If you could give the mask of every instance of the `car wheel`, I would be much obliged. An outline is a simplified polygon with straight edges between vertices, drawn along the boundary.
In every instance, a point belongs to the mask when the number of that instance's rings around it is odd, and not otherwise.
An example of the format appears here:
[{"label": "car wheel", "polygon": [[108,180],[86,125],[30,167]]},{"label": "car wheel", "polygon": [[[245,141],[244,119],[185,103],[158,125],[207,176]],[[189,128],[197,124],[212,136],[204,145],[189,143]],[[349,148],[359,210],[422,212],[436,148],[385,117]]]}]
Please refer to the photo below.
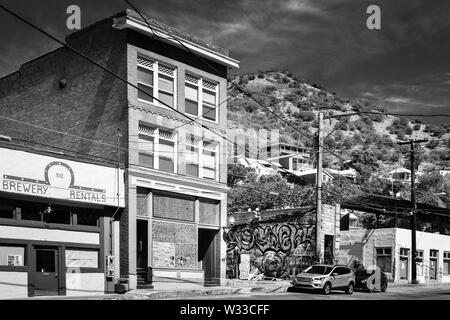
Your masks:
[{"label": "car wheel", "polygon": [[382,286],[381,285],[381,290],[382,292],[386,292],[387,290],[388,285],[387,282],[384,282]]},{"label": "car wheel", "polygon": [[345,293],[350,294],[350,295],[353,294],[354,290],[354,286],[353,282],[350,282],[345,291]]},{"label": "car wheel", "polygon": [[324,295],[328,295],[330,293],[331,289],[331,284],[329,282],[325,283],[325,284],[322,291]]}]

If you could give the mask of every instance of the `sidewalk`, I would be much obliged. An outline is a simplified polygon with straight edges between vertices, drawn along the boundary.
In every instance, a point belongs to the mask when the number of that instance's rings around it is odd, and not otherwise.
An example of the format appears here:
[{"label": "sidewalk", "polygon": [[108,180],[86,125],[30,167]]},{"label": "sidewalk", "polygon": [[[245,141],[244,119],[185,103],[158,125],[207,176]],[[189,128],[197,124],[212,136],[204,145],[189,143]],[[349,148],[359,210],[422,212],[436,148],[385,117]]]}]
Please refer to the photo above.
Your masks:
[{"label": "sidewalk", "polygon": [[[84,296],[65,296],[37,297],[27,299],[36,299],[75,300],[140,300],[163,299],[187,299],[196,296],[230,295],[239,294],[262,293],[283,293],[287,292],[291,285],[288,281],[257,281],[235,280],[227,280],[224,286],[206,287],[199,286],[196,288],[183,288],[168,286],[166,288],[157,290],[151,289],[137,289],[129,291],[124,294],[108,294]],[[399,283],[389,283],[388,288],[412,287],[441,287],[450,286],[450,283],[417,284]]]},{"label": "sidewalk", "polygon": [[[235,280],[227,280],[225,285],[223,286],[191,288],[184,289],[178,288],[168,288],[164,290],[140,289],[132,290],[122,295],[119,298],[123,297],[123,299],[159,299],[182,298],[188,299],[193,296],[227,295],[237,294],[260,293],[276,293],[287,292],[287,289],[292,285],[287,281],[257,281]],[[113,299],[117,299],[116,295]]]}]

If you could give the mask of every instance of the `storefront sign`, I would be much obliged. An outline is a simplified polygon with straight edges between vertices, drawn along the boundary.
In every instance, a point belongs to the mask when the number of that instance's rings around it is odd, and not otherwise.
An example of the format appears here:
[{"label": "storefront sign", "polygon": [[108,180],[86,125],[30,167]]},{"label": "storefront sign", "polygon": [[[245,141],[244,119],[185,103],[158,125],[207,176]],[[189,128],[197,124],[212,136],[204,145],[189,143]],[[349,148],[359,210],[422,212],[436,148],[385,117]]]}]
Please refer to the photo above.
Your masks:
[{"label": "storefront sign", "polygon": [[0,191],[12,193],[82,202],[93,203],[104,205],[124,207],[124,171],[119,169],[67,160],[15,150],[0,148]]}]

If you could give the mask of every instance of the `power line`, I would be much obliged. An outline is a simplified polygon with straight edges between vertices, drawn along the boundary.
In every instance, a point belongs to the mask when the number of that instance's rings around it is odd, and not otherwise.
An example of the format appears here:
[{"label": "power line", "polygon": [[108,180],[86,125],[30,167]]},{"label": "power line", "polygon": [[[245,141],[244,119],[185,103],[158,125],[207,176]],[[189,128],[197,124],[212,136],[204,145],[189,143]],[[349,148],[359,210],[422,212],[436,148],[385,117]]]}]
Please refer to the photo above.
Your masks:
[{"label": "power line", "polygon": [[[192,122],[196,122],[197,119],[194,119],[156,98],[151,95],[147,92],[141,89],[137,86],[131,83],[119,75],[111,71],[82,53],[61,41],[44,30],[35,25],[19,15],[0,4],[0,8],[14,16],[18,19],[52,39],[76,54],[80,56],[110,74],[117,78],[141,92],[146,94],[165,106],[191,121]],[[217,135],[223,139],[235,144],[234,142],[219,134],[210,128],[205,125],[200,123],[201,127],[208,130]],[[92,142],[96,142],[95,140],[82,137],[78,137]],[[99,143],[105,145],[112,146],[108,144],[102,142],[98,142]],[[14,121],[24,124],[24,122],[17,120]],[[62,132],[55,130],[52,132],[62,133]],[[74,134],[70,136],[76,137]],[[113,147],[117,148],[117,146],[113,146]],[[120,147],[119,147],[121,149],[125,149]],[[33,126],[40,127],[35,125]]]}]

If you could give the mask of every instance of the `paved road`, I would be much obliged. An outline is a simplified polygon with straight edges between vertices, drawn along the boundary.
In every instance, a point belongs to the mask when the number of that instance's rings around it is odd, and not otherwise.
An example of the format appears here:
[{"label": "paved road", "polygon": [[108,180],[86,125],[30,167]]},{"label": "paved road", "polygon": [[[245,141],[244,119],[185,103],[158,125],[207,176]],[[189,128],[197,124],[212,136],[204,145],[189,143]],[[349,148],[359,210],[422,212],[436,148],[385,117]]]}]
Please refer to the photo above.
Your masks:
[{"label": "paved road", "polygon": [[203,300],[412,300],[410,299],[418,300],[450,300],[450,286],[445,286],[441,287],[404,287],[388,288],[387,293],[377,292],[370,293],[366,292],[356,292],[352,295],[348,295],[343,292],[337,291],[333,291],[327,296],[321,294],[295,290],[295,292],[263,294],[265,293],[252,294],[232,295],[205,296],[191,297],[188,299]]}]

